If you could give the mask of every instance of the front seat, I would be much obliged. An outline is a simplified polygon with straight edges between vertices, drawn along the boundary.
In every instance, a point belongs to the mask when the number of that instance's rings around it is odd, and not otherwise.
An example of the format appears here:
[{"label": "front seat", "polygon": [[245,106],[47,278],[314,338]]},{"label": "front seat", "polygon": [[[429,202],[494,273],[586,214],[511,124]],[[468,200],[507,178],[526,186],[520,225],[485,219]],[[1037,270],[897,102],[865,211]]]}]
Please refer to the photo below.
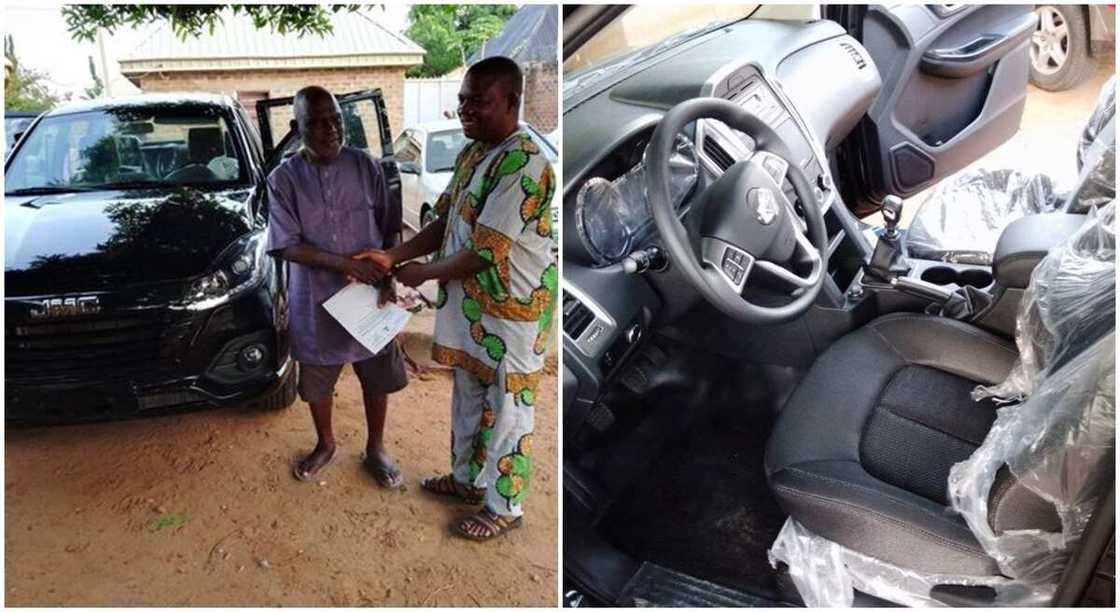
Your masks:
[{"label": "front seat", "polygon": [[218,181],[218,176],[206,166],[214,157],[222,154],[222,137],[220,128],[201,127],[188,129],[188,164],[173,171],[164,177],[164,181],[173,182],[178,181],[191,183]]},{"label": "front seat", "polygon": [[[1036,268],[1019,313],[1017,339],[1024,358],[1013,344],[960,321],[920,314],[900,313],[881,317],[839,339],[818,358],[784,407],[774,427],[766,452],[765,470],[776,499],[789,516],[812,533],[855,552],[925,575],[1018,577],[1019,573],[1007,573],[979,542],[962,515],[950,511],[950,469],[968,458],[983,444],[997,416],[991,388],[976,394],[974,386],[1004,383],[1000,396],[1030,395],[1029,382],[1063,376],[1061,366],[1115,329],[1115,203],[1104,206],[1062,245],[1051,251]],[[1027,484],[1021,483],[1005,465],[997,471],[986,497],[985,529],[999,534],[1026,529],[1062,534],[1067,526],[1054,509],[1078,489],[1046,493],[1059,502],[1046,502]],[[1067,440],[1059,435],[1049,442],[1061,447]],[[1011,456],[1024,449],[1012,446],[1003,450]],[[1016,439],[1016,444],[1032,445],[1027,439]]]},{"label": "front seat", "polygon": [[983,441],[996,416],[996,406],[990,399],[974,403],[969,394],[977,384],[991,385],[1005,380],[1018,355],[1013,344],[958,320],[909,313],[886,315],[841,338],[820,356],[787,403],[775,425],[766,453],[766,473],[775,496],[785,512],[817,535],[867,555],[910,569],[939,574],[997,575],[999,566],[987,555],[960,517],[948,514],[947,481],[951,465],[968,458]]}]

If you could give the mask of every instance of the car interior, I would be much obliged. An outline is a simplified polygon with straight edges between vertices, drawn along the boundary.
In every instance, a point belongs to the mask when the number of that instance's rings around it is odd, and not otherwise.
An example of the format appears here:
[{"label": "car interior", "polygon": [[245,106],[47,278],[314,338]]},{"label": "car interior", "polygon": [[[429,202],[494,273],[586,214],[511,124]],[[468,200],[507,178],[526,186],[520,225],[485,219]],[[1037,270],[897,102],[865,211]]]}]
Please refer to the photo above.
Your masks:
[{"label": "car interior", "polygon": [[[1027,95],[1028,49],[1037,19],[1030,6],[995,5],[821,6],[812,18],[777,18],[763,5],[746,17],[697,28],[565,73],[563,207],[563,581],[565,606],[990,605],[1113,605],[1115,92],[1109,80],[1076,151],[1051,151],[1077,159],[1079,178],[1069,191],[1038,188],[1047,181],[1000,169],[959,172],[1018,132]],[[565,59],[628,11],[621,6],[565,6]],[[904,200],[936,184],[938,188],[909,229],[902,226]],[[908,249],[909,233],[921,226],[920,248]],[[881,228],[860,220],[879,211]]]}]

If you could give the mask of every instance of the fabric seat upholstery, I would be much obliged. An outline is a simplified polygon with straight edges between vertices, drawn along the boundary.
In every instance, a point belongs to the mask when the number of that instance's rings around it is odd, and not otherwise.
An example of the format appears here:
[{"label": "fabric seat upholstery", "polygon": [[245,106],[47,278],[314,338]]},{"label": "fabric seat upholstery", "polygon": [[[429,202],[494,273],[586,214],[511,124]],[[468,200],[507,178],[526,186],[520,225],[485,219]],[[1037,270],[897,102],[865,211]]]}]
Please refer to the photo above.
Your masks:
[{"label": "fabric seat upholstery", "polygon": [[928,573],[998,575],[998,565],[985,553],[961,518],[947,512],[947,483],[950,466],[968,457],[982,442],[995,418],[995,406],[988,401],[974,402],[969,393],[976,384],[994,384],[1005,379],[1018,354],[1013,344],[964,323],[937,317],[909,313],[884,316],[843,337],[821,355],[787,403],[775,425],[766,452],[766,473],[778,503],[788,514],[816,534],[861,553],[907,568]]}]

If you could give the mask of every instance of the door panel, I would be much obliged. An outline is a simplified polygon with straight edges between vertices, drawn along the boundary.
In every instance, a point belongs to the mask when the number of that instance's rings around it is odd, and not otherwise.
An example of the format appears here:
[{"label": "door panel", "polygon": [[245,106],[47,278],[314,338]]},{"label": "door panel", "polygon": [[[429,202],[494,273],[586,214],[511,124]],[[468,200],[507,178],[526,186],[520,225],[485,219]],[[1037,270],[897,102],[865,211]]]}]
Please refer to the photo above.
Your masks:
[{"label": "door panel", "polygon": [[1029,61],[1028,48],[1036,18],[1030,5],[958,5],[954,6],[896,5],[868,7],[862,19],[860,38],[880,70],[884,85],[861,127],[861,155],[866,172],[868,196],[877,203],[888,193],[906,197],[961,169],[1006,141],[1018,131],[1025,103]]}]

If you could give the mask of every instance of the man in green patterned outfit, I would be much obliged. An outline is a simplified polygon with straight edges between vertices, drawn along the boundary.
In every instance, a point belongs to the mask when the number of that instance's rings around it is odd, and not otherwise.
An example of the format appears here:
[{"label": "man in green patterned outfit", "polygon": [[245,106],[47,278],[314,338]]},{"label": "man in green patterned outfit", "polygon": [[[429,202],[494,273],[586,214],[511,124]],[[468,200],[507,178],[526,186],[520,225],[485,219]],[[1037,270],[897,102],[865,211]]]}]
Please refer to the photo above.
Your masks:
[{"label": "man in green patterned outfit", "polygon": [[[459,114],[465,135],[472,140],[458,156],[453,177],[435,205],[439,217],[413,239],[387,251],[361,254],[394,271],[399,282],[414,287],[432,278],[439,281],[433,352],[434,361],[454,367],[452,410],[452,473],[423,481],[424,490],[483,505],[481,510],[456,523],[459,535],[476,540],[489,540],[521,524],[522,505],[529,489],[534,404],[538,381],[543,367],[558,281],[551,231],[550,203],[555,184],[552,167],[518,123],[522,81],[520,68],[509,58],[493,57],[474,64],[465,76],[459,95]],[[431,263],[403,262],[437,251]]]}]

